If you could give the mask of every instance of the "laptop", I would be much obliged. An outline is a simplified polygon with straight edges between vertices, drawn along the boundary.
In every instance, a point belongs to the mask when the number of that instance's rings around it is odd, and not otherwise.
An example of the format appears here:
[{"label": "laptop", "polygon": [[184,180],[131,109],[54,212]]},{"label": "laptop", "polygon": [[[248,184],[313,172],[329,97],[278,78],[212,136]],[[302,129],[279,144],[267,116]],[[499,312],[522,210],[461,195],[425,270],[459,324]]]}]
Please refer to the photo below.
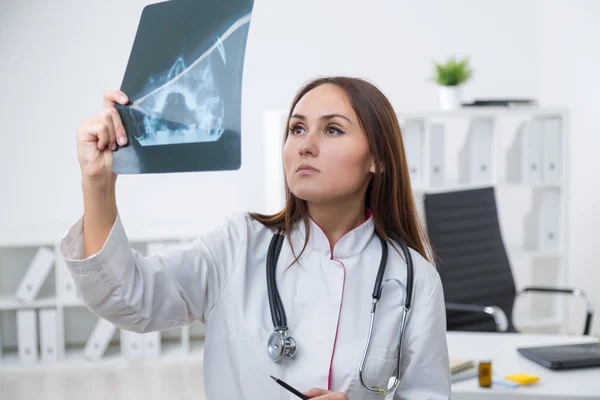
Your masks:
[{"label": "laptop", "polygon": [[523,356],[545,367],[555,370],[569,369],[573,368],[600,367],[600,343],[597,342],[593,343],[588,343],[568,345],[560,345],[537,347],[517,348],[517,351]]}]

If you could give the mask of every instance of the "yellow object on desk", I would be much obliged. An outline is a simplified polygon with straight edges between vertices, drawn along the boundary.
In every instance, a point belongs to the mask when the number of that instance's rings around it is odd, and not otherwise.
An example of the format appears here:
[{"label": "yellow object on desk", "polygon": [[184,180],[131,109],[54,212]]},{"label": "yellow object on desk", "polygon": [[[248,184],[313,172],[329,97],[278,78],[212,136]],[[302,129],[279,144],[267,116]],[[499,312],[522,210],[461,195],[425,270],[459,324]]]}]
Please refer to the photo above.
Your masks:
[{"label": "yellow object on desk", "polygon": [[508,380],[518,383],[522,385],[529,385],[537,382],[540,378],[537,376],[530,375],[522,373],[517,373],[519,374],[516,374],[505,376],[505,379]]}]

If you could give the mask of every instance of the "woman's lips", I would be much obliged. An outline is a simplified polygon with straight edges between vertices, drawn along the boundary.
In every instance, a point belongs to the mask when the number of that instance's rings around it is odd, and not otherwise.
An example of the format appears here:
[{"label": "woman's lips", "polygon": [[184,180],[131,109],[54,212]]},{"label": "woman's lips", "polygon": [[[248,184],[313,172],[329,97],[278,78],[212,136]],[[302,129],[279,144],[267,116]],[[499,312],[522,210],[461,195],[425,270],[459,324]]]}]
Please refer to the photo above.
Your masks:
[{"label": "woman's lips", "polygon": [[306,175],[314,174],[320,172],[317,169],[309,165],[305,164],[301,164],[297,169],[297,173],[299,174]]}]

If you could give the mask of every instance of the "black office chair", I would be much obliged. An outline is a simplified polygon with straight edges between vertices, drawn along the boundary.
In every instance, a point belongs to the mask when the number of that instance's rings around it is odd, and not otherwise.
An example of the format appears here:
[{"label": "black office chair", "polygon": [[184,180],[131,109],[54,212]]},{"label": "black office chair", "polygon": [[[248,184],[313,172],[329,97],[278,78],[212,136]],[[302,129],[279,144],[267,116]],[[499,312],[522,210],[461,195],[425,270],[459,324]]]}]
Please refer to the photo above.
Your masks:
[{"label": "black office chair", "polygon": [[517,294],[513,275],[500,230],[494,188],[483,188],[431,194],[426,194],[424,198],[425,213],[428,232],[437,260],[438,268],[443,284],[447,315],[447,329],[459,331],[485,331],[518,332],[513,323],[513,309],[516,297],[524,292],[538,292],[581,296],[587,302],[587,315],[584,331],[585,336],[589,334],[593,313],[591,305],[583,291],[575,288],[527,287]]}]

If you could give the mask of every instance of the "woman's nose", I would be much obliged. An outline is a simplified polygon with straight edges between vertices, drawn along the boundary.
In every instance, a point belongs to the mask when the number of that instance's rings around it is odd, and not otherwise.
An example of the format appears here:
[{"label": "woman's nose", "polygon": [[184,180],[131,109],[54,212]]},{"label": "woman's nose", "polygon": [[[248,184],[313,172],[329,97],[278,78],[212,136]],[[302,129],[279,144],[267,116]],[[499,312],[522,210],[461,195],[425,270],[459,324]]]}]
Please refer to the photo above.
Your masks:
[{"label": "woman's nose", "polygon": [[318,156],[318,145],[316,135],[310,133],[306,133],[298,145],[298,151],[300,155],[310,154],[314,156]]}]

